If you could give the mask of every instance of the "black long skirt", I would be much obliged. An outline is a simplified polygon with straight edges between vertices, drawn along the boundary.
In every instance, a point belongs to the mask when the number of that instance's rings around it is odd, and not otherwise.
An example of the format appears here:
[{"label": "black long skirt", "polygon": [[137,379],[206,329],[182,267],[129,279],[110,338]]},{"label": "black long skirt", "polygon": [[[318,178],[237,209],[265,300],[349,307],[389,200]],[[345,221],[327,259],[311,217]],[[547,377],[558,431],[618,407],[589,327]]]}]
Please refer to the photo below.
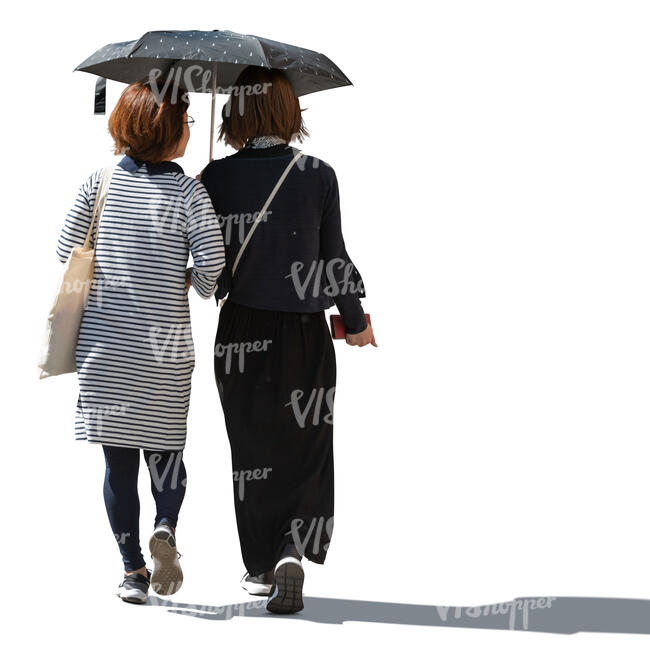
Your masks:
[{"label": "black long skirt", "polygon": [[272,569],[286,543],[294,543],[301,554],[310,560],[322,564],[325,560],[332,532],[334,508],[333,410],[336,381],[336,361],[334,347],[324,312],[302,313],[258,309],[238,304],[228,299],[221,308],[215,344],[215,375],[231,449],[235,511],[244,565],[252,576]]}]

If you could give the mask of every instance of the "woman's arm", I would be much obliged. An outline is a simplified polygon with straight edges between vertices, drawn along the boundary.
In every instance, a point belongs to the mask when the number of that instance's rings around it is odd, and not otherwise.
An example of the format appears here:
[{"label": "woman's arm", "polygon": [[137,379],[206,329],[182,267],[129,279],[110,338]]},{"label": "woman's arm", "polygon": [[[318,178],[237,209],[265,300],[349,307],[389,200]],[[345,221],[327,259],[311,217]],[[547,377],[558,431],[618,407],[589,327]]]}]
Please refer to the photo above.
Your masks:
[{"label": "woman's arm", "polygon": [[190,277],[192,285],[200,296],[206,299],[212,297],[217,288],[217,281],[225,265],[225,252],[222,234],[211,200],[204,187],[200,182],[193,180],[188,201],[187,237],[193,260],[193,266]]},{"label": "woman's arm", "polygon": [[83,184],[80,188],[74,203],[67,216],[58,240],[57,253],[59,259],[63,264],[67,261],[73,248],[82,246],[86,238],[92,217],[95,196],[99,186],[102,170],[96,170]]},{"label": "woman's arm", "polygon": [[347,253],[342,233],[338,184],[335,172],[331,167],[327,167],[328,173],[327,184],[320,234],[320,255],[325,266],[324,274],[327,287],[326,291],[333,299],[341,315],[347,334],[356,334],[366,330],[367,324],[360,298],[365,296],[365,290],[361,276]]}]

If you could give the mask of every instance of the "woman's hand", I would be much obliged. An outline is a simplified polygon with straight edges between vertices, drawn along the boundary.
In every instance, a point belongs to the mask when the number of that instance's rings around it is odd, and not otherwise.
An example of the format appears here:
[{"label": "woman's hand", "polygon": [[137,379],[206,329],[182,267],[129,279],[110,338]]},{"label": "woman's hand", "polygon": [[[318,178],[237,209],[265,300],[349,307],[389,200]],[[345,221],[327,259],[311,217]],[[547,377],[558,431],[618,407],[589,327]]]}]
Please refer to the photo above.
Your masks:
[{"label": "woman's hand", "polygon": [[191,279],[192,269],[191,267],[186,269],[185,280],[185,291],[186,295],[188,293],[191,286]]},{"label": "woman's hand", "polygon": [[377,343],[376,343],[372,327],[371,325],[368,325],[365,330],[359,333],[355,334],[346,333],[346,341],[349,345],[362,347],[370,343],[371,344],[376,347],[378,347]]}]

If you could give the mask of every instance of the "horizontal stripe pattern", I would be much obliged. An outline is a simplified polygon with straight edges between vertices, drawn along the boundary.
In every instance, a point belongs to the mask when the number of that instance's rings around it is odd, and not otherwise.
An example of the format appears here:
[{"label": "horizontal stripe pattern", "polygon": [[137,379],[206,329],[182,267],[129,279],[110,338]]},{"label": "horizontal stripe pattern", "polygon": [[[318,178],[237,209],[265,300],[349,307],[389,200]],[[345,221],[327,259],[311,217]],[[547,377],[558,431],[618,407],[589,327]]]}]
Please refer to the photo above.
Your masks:
[{"label": "horizontal stripe pattern", "polygon": [[[124,447],[166,450],[184,449],[194,358],[188,299],[185,290],[185,274],[190,252],[193,263],[191,278],[193,288],[205,299],[213,296],[225,262],[224,242],[210,198],[200,182],[174,170],[153,172],[145,165],[135,168],[118,166],[114,171],[99,230],[95,226],[91,241],[96,241],[95,273],[77,344],[77,365],[80,390],[75,421],[75,437],[81,440]],[[57,254],[61,262],[66,262],[73,247],[83,245],[92,217],[92,210],[102,174],[101,169],[93,173],[81,187],[62,229],[57,246]]]}]

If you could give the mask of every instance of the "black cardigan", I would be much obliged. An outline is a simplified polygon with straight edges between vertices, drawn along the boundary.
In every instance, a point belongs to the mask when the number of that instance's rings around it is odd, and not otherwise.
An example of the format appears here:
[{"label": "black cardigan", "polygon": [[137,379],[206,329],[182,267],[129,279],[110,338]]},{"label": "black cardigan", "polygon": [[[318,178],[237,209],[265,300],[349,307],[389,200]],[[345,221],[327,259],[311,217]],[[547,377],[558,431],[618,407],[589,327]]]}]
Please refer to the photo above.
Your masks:
[{"label": "black cardigan", "polygon": [[360,298],[366,296],[362,278],[347,254],[342,234],[338,186],[335,173],[331,166],[315,157],[303,155],[294,165],[247,245],[232,279],[231,269],[240,247],[253,222],[281,174],[298,150],[283,143],[269,148],[245,148],[232,155],[210,162],[200,176],[210,196],[222,230],[226,252],[226,266],[220,278],[216,298],[222,297],[228,293],[233,302],[256,308],[297,312],[312,312],[324,310],[336,304],[348,333],[359,333],[367,326]]}]

